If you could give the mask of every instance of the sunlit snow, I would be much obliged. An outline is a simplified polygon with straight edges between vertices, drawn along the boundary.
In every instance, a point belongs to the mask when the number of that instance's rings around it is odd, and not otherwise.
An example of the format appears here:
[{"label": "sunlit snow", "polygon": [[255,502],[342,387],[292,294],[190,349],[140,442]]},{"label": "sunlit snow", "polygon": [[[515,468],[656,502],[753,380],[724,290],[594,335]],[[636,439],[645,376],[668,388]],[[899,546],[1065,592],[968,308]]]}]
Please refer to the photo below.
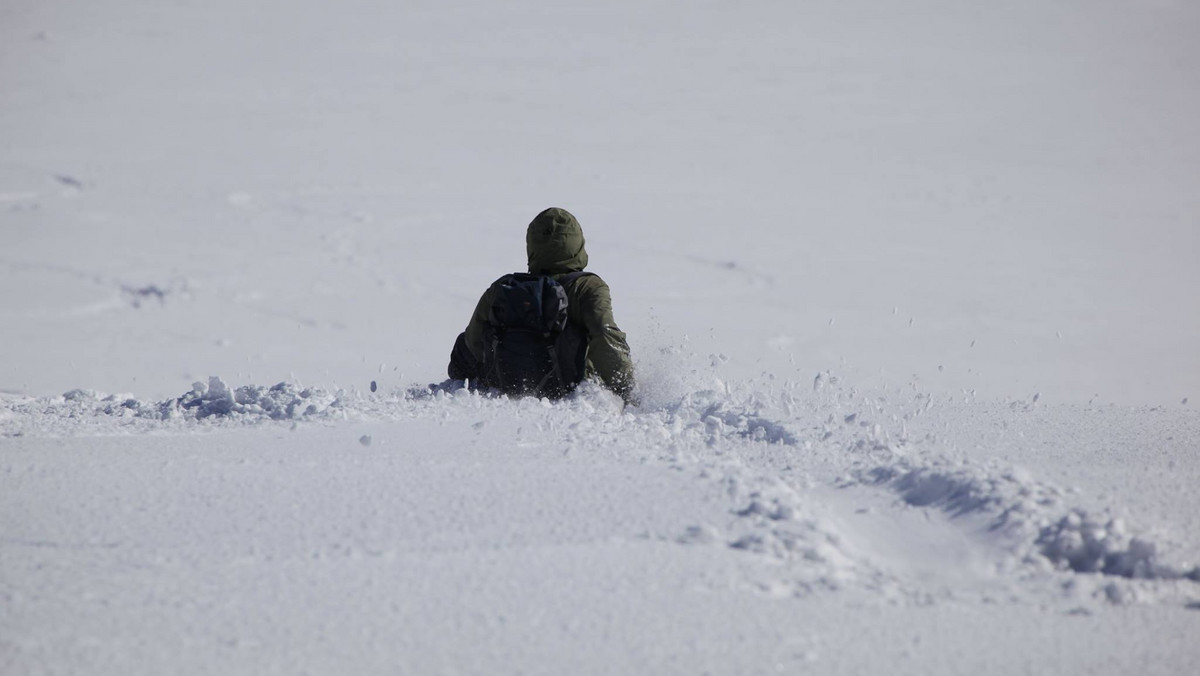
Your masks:
[{"label": "sunlit snow", "polygon": [[[1172,0],[693,2],[172,2],[13,0],[0,10],[0,673],[183,674],[343,673],[836,674],[1191,673],[1200,661],[1200,411],[1200,264],[1200,5]],[[584,226],[592,269],[607,281],[638,367],[636,407],[590,382],[566,400],[508,399],[443,383],[451,345],[489,282],[524,266],[524,225],[545,206],[569,208]]]}]

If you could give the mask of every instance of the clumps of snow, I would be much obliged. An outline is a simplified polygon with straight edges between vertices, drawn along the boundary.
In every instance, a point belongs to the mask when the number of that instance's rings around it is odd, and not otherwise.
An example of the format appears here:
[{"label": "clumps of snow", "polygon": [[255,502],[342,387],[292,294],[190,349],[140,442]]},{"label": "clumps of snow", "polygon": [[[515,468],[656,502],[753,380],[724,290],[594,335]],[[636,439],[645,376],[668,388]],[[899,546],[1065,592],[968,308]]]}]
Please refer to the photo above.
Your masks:
[{"label": "clumps of snow", "polygon": [[1116,518],[1096,518],[1082,510],[1074,509],[1060,519],[1042,528],[1036,541],[1041,553],[1059,569],[1140,579],[1168,579],[1187,578],[1200,582],[1200,565],[1188,571],[1163,564],[1158,557],[1158,546],[1145,537],[1129,533],[1123,520]]},{"label": "clumps of snow", "polygon": [[707,444],[713,445],[726,438],[738,438],[773,444],[796,445],[797,439],[785,426],[762,415],[752,406],[747,407],[731,401],[728,394],[710,390],[688,394],[676,403],[663,407],[662,411],[672,428],[698,430],[703,429]]},{"label": "clumps of snow", "polygon": [[802,595],[820,589],[836,589],[868,572],[871,577],[878,575],[866,562],[857,559],[845,551],[842,540],[836,529],[804,512],[797,496],[783,497],[768,497],[759,491],[750,494],[748,504],[734,512],[738,519],[731,528],[735,531],[734,537],[726,543],[730,549],[768,557],[787,565],[787,572],[775,582],[790,586],[795,594]]},{"label": "clumps of snow", "polygon": [[290,383],[282,382],[269,388],[253,385],[240,386],[234,391],[218,377],[210,377],[207,385],[200,382],[194,383],[192,390],[177,399],[160,403],[157,407],[161,417],[165,419],[190,416],[200,420],[211,417],[236,416],[277,420],[289,420],[322,415],[338,405],[340,393],[331,393],[317,388],[301,388]]},{"label": "clumps of snow", "polygon": [[723,469],[711,466],[699,473],[699,478],[710,482],[716,490],[730,500],[730,520],[721,528],[708,524],[693,524],[674,539],[676,543],[689,546],[713,546],[767,559],[771,564],[761,571],[768,577],[758,586],[774,595],[804,596],[822,590],[837,590],[857,580],[877,580],[882,575],[871,563],[849,553],[837,528],[815,514],[805,494],[776,477],[740,465],[724,465]]},{"label": "clumps of snow", "polygon": [[4,396],[0,401],[0,435],[18,436],[28,432],[45,434],[114,433],[125,431],[148,431],[169,424],[185,424],[203,421],[207,424],[230,422],[241,424],[253,424],[265,420],[294,420],[344,416],[344,391],[331,392],[318,388],[305,388],[289,383],[280,383],[271,387],[248,385],[233,389],[218,377],[210,377],[207,383],[196,382],[190,391],[177,398],[157,402],[143,401],[126,394],[107,394],[85,389],[74,389],[58,397],[37,398]]},{"label": "clumps of snow", "polygon": [[449,401],[464,401],[477,408],[516,408],[526,413],[531,409],[543,408],[564,413],[574,421],[568,426],[578,434],[567,434],[572,439],[596,438],[619,432],[625,442],[631,441],[630,435],[639,432],[646,435],[646,443],[652,446],[666,442],[672,449],[694,445],[716,446],[726,440],[760,442],[771,444],[793,445],[799,442],[786,425],[775,420],[765,410],[770,407],[754,393],[739,393],[717,380],[720,389],[694,391],[683,394],[678,399],[653,406],[644,401],[637,406],[625,407],[619,397],[594,381],[583,381],[570,396],[556,402],[528,397],[512,397],[490,391],[474,389],[462,380],[449,380],[441,383],[408,389],[400,399],[391,400],[391,409],[378,407],[379,400],[361,400],[355,404],[361,409],[386,418],[403,417],[411,413],[414,406],[439,405]]},{"label": "clumps of snow", "polygon": [[730,543],[731,548],[769,555],[786,560],[798,558],[817,564],[830,564],[830,570],[838,572],[843,575],[855,566],[839,549],[839,540],[835,534],[823,530],[818,522],[810,520],[797,522],[792,528],[774,528],[765,531],[749,533]]}]

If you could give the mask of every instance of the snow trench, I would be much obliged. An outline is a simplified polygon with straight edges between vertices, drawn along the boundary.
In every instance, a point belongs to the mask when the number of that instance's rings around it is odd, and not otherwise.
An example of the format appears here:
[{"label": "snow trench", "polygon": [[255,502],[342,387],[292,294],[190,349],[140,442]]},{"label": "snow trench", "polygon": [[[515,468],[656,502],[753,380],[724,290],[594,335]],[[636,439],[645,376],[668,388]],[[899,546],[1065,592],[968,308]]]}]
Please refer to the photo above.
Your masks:
[{"label": "snow trench", "polygon": [[1141,579],[1189,579],[1200,583],[1200,566],[1188,568],[1169,565],[1160,560],[1158,547],[1150,536],[1127,526],[1124,520],[1105,513],[1095,514],[1083,508],[1067,506],[1062,490],[1010,471],[987,472],[972,468],[918,467],[888,466],[874,468],[863,473],[864,482],[893,489],[908,505],[940,509],[953,517],[984,515],[990,529],[1008,536],[1016,542],[1016,549],[1029,561],[1043,560],[1059,570]]}]

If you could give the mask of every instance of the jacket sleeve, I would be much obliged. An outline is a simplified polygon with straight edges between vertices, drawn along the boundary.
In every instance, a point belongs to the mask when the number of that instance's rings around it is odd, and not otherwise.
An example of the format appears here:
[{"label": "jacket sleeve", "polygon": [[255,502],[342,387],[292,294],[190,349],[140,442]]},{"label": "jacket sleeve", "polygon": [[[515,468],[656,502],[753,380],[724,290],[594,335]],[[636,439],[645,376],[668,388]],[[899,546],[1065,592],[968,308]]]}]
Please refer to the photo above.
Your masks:
[{"label": "jacket sleeve", "polygon": [[452,351],[448,374],[452,379],[458,379],[479,377],[478,369],[482,364],[485,349],[484,342],[484,330],[487,324],[489,311],[494,297],[496,284],[493,284],[480,298],[465,330],[458,338]]},{"label": "jacket sleeve", "polygon": [[570,306],[578,313],[572,319],[583,325],[588,333],[588,361],[607,387],[627,401],[631,401],[634,379],[633,364],[625,333],[619,329],[613,316],[610,288],[599,276],[589,275],[578,279],[579,290],[578,301]]},{"label": "jacket sleeve", "polygon": [[447,371],[449,378],[454,380],[477,379],[480,375],[482,366],[466,346],[465,332],[459,334],[452,350]]}]

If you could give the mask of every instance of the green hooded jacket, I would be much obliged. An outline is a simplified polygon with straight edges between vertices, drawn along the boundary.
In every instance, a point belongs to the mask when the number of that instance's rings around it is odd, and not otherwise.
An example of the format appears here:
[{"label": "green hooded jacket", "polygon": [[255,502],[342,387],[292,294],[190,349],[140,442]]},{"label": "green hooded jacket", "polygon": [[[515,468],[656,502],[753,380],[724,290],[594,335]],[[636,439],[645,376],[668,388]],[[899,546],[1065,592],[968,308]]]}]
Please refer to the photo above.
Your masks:
[{"label": "green hooded jacket", "polygon": [[[629,402],[634,384],[633,366],[626,334],[619,329],[614,319],[609,287],[598,275],[581,275],[566,283],[569,321],[583,327],[587,335],[587,372],[599,377],[608,388]],[[588,262],[583,231],[577,219],[565,209],[549,208],[537,215],[528,226],[526,237],[529,273],[534,274],[547,274],[560,281],[567,274],[584,270]],[[481,297],[464,333],[466,346],[476,360],[482,361],[485,352],[484,332],[498,285],[498,280]]]}]

